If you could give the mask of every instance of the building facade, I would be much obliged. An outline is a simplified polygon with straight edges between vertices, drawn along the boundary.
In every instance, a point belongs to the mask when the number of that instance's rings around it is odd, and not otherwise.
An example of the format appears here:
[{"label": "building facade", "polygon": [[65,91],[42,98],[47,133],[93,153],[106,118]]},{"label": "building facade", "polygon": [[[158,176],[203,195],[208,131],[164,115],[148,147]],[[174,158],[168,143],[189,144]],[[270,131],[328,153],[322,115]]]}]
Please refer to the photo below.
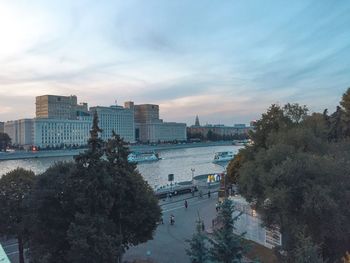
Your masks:
[{"label": "building facade", "polygon": [[101,137],[104,140],[108,140],[112,135],[112,131],[114,131],[127,142],[131,142],[131,143],[135,142],[135,134],[134,117],[134,113],[133,109],[114,105],[116,106],[104,107],[100,106],[92,107],[90,109],[91,114],[96,111],[99,118],[99,126],[102,130]]},{"label": "building facade", "polygon": [[88,115],[88,107],[87,103],[77,104],[77,96],[73,95],[69,96],[44,95],[36,97],[36,118],[60,119],[76,119],[77,116]]},{"label": "building facade", "polygon": [[133,105],[134,110],[135,114],[135,134],[136,140],[143,142],[153,143],[160,142],[185,141],[187,140],[186,125],[185,123],[165,122],[159,118],[159,105],[151,104],[143,104],[141,105]]},{"label": "building facade", "polygon": [[92,117],[80,117],[74,120],[64,119],[34,119],[33,124],[33,145],[43,148],[52,147],[60,147],[85,146],[90,136],[90,130],[92,126]]},{"label": "building facade", "polygon": [[234,125],[236,126],[215,125],[196,126],[192,126],[188,127],[188,132],[192,134],[200,134],[204,137],[206,137],[209,131],[213,131],[212,132],[221,136],[230,136],[244,134],[248,134],[249,130],[251,130],[251,127],[248,127],[244,125],[240,124],[239,126]]},{"label": "building facade", "polygon": [[33,144],[33,119],[19,119],[21,120],[9,121],[4,124],[4,132],[8,134],[11,139],[11,142],[13,145],[28,146]]},{"label": "building facade", "polygon": [[153,143],[158,142],[187,141],[186,127],[185,123],[166,122],[158,121],[160,122],[142,123],[136,124],[136,126],[138,137],[137,139],[142,142],[149,142]]}]

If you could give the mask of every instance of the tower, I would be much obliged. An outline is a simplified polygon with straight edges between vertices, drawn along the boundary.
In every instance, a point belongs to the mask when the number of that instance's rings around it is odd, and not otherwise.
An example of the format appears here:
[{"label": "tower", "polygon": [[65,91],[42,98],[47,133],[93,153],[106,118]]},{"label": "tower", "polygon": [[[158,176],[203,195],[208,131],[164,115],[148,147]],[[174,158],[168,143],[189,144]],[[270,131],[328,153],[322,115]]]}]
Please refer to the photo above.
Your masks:
[{"label": "tower", "polygon": [[195,126],[200,126],[199,118],[197,114],[195,121]]}]

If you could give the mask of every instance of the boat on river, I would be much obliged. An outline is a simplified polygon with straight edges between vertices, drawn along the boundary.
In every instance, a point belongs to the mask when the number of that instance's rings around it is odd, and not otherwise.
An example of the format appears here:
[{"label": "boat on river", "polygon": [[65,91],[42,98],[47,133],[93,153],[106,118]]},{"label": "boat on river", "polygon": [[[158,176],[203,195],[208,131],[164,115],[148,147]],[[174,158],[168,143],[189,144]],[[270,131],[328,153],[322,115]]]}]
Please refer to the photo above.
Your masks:
[{"label": "boat on river", "polygon": [[224,151],[222,152],[216,152],[213,160],[214,163],[228,162],[232,160],[234,157],[234,152],[230,151]]},{"label": "boat on river", "polygon": [[128,161],[131,163],[149,162],[152,162],[160,160],[158,153],[152,152],[145,152],[141,153],[135,152],[133,152],[128,155]]}]

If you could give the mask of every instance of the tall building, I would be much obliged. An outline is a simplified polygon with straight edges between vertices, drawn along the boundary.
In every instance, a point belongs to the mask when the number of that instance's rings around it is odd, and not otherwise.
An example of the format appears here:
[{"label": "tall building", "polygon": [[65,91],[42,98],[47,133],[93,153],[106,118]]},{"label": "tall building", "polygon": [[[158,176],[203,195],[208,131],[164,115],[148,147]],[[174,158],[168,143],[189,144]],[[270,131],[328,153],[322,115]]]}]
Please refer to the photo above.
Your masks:
[{"label": "tall building", "polygon": [[126,105],[131,108],[124,107],[115,105],[114,106],[106,107],[98,106],[89,108],[91,113],[96,111],[99,118],[99,126],[102,130],[101,137],[104,140],[108,140],[112,135],[113,130],[122,137],[125,141],[130,142],[135,142],[135,135],[134,116],[133,103],[131,106],[130,102],[127,102]]},{"label": "tall building", "polygon": [[77,116],[86,115],[88,114],[88,106],[86,103],[78,104],[77,101],[77,96],[74,95],[70,96],[45,95],[36,97],[36,118],[60,119],[76,119]]},{"label": "tall building", "polygon": [[0,133],[4,133],[4,122],[0,122]]},{"label": "tall building", "polygon": [[133,105],[135,113],[135,134],[136,140],[143,142],[168,142],[177,140],[178,141],[183,141],[187,140],[186,125],[185,123],[165,122],[159,118],[159,105],[151,104],[143,104],[141,105]]},{"label": "tall building", "polygon": [[135,123],[148,123],[159,120],[159,105],[151,104],[143,104],[139,105],[134,105],[135,113]]},{"label": "tall building", "polygon": [[11,139],[11,143],[15,145],[27,146],[33,144],[33,119],[21,119],[19,120],[9,121],[4,124],[4,132],[8,134]]}]

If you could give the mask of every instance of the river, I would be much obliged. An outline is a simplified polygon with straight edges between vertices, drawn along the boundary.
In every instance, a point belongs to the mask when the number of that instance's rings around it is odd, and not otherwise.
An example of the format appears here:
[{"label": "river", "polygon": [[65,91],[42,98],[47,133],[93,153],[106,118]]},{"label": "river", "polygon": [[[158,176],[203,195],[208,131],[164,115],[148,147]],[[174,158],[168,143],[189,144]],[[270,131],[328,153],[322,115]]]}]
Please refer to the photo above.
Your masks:
[{"label": "river", "polygon": [[[175,182],[186,181],[191,180],[192,175],[191,168],[195,169],[194,175],[197,175],[211,173],[218,173],[224,170],[223,166],[211,163],[215,152],[222,151],[232,151],[237,152],[240,146],[208,146],[210,147],[187,148],[181,149],[163,150],[159,151],[159,155],[163,159],[156,162],[146,163],[141,163],[137,165],[139,171],[152,187],[155,187],[168,184],[167,183],[168,174],[173,173]],[[16,160],[0,161],[0,177],[4,174],[17,167],[21,167],[32,170],[37,174],[45,171],[49,167],[56,162],[63,161],[70,161],[74,159],[71,157],[51,157],[49,158],[28,159]]]}]

